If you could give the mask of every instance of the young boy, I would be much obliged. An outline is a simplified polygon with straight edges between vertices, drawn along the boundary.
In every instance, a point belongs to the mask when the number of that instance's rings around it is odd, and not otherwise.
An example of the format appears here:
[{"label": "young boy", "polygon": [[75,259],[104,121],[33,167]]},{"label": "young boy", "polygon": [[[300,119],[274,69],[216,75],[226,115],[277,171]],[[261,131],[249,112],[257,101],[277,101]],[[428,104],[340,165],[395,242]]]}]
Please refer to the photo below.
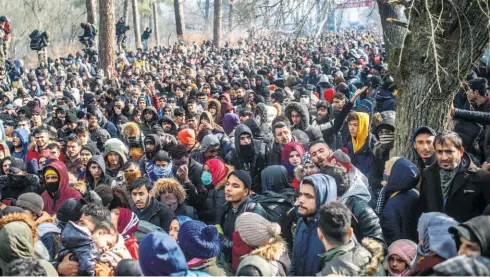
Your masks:
[{"label": "young boy", "polygon": [[78,225],[70,221],[62,232],[62,250],[60,251],[59,260],[61,261],[67,253],[72,253],[74,258],[79,264],[78,275],[82,276],[95,276],[95,268],[96,264],[100,258],[100,255],[113,247],[117,243],[118,237],[117,229],[110,222],[104,221],[97,223],[91,232],[88,227]]}]

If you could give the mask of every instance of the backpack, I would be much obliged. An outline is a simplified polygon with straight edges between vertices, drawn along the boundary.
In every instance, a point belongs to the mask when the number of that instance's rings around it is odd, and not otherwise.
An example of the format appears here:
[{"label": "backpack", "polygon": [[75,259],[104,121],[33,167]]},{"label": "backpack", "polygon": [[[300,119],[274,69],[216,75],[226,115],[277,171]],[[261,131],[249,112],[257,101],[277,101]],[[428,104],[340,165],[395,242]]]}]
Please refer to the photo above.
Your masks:
[{"label": "backpack", "polygon": [[260,214],[269,221],[278,223],[281,227],[281,234],[286,241],[288,246],[292,246],[293,237],[291,228],[294,222],[293,218],[294,214],[294,205],[288,198],[289,191],[287,189],[279,193],[271,191],[266,191],[261,194],[251,195],[251,201],[244,210],[247,212],[254,212]]},{"label": "backpack", "polygon": [[140,243],[144,238],[147,234],[154,232],[165,232],[162,228],[153,224],[149,222],[144,220],[140,220],[139,223],[138,227],[135,233],[135,236],[138,243]]},{"label": "backpack", "polygon": [[91,24],[91,26],[94,36],[97,35],[98,35],[99,31],[97,27],[95,26],[97,25]]}]

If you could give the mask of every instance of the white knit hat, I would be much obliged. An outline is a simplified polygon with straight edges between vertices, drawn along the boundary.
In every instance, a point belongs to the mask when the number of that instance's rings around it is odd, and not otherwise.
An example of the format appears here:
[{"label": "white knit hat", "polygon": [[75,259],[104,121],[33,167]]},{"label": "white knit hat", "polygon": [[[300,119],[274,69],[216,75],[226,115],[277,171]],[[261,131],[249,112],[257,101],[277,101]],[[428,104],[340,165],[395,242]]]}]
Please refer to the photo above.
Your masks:
[{"label": "white knit hat", "polygon": [[276,223],[271,222],[266,219],[258,214],[249,212],[245,212],[238,217],[236,221],[236,228],[240,236],[245,243],[253,248],[257,248],[264,245],[269,244],[275,241],[280,237],[281,229],[280,225]]}]

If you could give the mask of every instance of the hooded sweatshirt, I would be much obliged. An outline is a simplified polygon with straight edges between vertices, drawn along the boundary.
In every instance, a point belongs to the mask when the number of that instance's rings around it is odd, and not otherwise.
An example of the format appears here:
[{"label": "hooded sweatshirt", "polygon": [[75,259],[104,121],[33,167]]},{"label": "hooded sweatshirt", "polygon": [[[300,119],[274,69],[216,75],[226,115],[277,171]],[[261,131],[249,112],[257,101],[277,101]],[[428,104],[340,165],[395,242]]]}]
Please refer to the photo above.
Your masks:
[{"label": "hooded sweatshirt", "polygon": [[316,206],[316,211],[314,216],[309,221],[305,218],[300,218],[297,224],[296,235],[293,245],[292,262],[290,276],[312,276],[319,272],[320,260],[319,255],[325,252],[324,246],[318,236],[317,227],[318,229],[318,211],[321,206],[337,199],[337,186],[335,180],[330,176],[323,174],[315,174],[304,178],[302,185],[303,186],[306,180],[313,184],[315,192]]},{"label": "hooded sweatshirt", "polygon": [[[100,184],[105,184],[112,185],[113,181],[113,180],[110,176],[106,175],[106,166],[104,161],[104,157],[100,155],[94,155],[88,162],[86,168],[86,177],[87,189],[95,189],[96,186]],[[92,175],[89,170],[89,168],[92,163],[96,163],[100,167],[102,172],[101,174],[101,178],[96,184]]]},{"label": "hooded sweatshirt", "polygon": [[[476,242],[480,245],[482,256],[490,257],[490,234],[488,231],[488,226],[490,226],[490,216],[486,215],[481,215],[483,216],[478,216],[458,225],[458,229],[462,227],[471,232],[474,237]],[[449,231],[454,234],[454,238],[456,243],[458,250],[460,246],[460,236],[459,232],[456,228],[452,227]]]},{"label": "hooded sweatshirt", "polygon": [[273,165],[265,168],[261,173],[261,183],[263,192],[268,190],[273,191],[278,193],[282,190],[287,188],[291,188],[287,168],[281,165]]},{"label": "hooded sweatshirt", "polygon": [[59,186],[57,191],[54,195],[50,195],[46,190],[41,195],[44,202],[44,210],[51,215],[55,214],[64,202],[71,198],[80,199],[81,197],[80,193],[69,186],[69,181],[68,172],[65,165],[61,161],[57,160],[53,160],[43,169],[43,177],[46,170],[51,169],[55,170],[58,174],[59,178]]},{"label": "hooded sweatshirt", "polygon": [[26,162],[26,157],[28,152],[29,136],[28,132],[26,130],[22,129],[17,129],[12,132],[12,136],[15,135],[19,136],[21,138],[22,146],[22,152],[15,152],[15,148],[12,146],[11,156],[15,158],[21,159]]},{"label": "hooded sweatshirt", "polygon": [[362,148],[366,142],[367,139],[369,135],[369,116],[367,113],[355,112],[354,113],[358,119],[358,130],[356,138],[352,137],[353,149],[354,153],[355,153]]},{"label": "hooded sweatshirt", "polygon": [[48,276],[59,276],[54,268],[48,261],[40,259],[35,255],[34,243],[34,239],[37,238],[37,232],[35,227],[30,225],[19,218],[20,214],[11,214],[11,215],[3,217],[0,226],[0,241],[3,241],[0,245],[0,265],[1,271],[5,274],[9,263],[16,259],[21,259],[32,258],[36,259],[45,270]]},{"label": "hooded sweatshirt", "polygon": [[187,262],[184,254],[176,242],[171,236],[164,232],[154,232],[146,236],[141,242],[139,246],[139,260],[142,272],[146,276],[208,276],[207,274],[200,272],[194,272],[189,270],[187,266]]},{"label": "hooded sweatshirt", "polygon": [[114,152],[118,154],[120,158],[120,167],[119,167],[115,169],[111,169],[109,165],[107,164],[106,168],[107,172],[110,177],[115,178],[122,177],[123,172],[121,170],[123,166],[127,161],[127,158],[128,150],[126,146],[123,142],[118,139],[114,138],[110,138],[112,139],[107,140],[104,146],[104,157],[106,161],[108,159],[108,155],[110,152]]}]

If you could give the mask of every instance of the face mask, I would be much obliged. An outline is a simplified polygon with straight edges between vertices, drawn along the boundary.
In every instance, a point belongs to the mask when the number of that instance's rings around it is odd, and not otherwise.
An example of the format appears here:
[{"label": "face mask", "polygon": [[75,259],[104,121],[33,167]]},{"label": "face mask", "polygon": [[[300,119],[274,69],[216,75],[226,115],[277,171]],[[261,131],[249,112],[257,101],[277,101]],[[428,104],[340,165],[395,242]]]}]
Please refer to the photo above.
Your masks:
[{"label": "face mask", "polygon": [[240,145],[240,152],[243,157],[246,160],[244,161],[249,161],[254,157],[255,153],[253,144],[250,144],[246,145]]},{"label": "face mask", "polygon": [[48,193],[56,193],[54,192],[58,191],[59,186],[59,182],[54,182],[56,183],[46,183],[46,185],[45,186]]},{"label": "face mask", "polygon": [[165,178],[169,177],[170,174],[172,169],[172,164],[169,163],[168,165],[164,166],[155,166],[153,172],[154,170],[155,175],[156,175],[160,178]]},{"label": "face mask", "polygon": [[201,180],[203,184],[207,186],[211,185],[212,181],[212,174],[210,172],[204,171],[203,171],[201,176]]},{"label": "face mask", "polygon": [[300,98],[300,102],[301,104],[305,104],[305,105],[309,103],[309,98]]},{"label": "face mask", "polygon": [[391,143],[393,143],[394,139],[394,134],[381,134],[383,135],[379,135],[379,140],[382,145],[387,145]]}]

